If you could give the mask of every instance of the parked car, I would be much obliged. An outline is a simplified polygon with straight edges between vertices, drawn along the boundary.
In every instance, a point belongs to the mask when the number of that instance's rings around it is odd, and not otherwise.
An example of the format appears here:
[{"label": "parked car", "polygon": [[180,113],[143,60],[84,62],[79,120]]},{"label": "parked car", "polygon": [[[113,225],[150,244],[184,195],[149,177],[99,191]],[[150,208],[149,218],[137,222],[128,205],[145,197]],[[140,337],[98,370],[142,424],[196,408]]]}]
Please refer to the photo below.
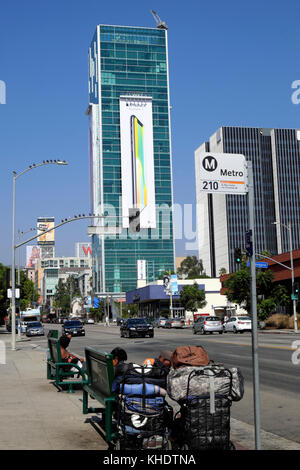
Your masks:
[{"label": "parked car", "polygon": [[209,316],[205,317],[201,317],[197,319],[193,326],[193,333],[195,334],[199,333],[203,334],[217,332],[220,334],[224,333],[223,332],[223,326],[222,322],[219,317],[213,316]]},{"label": "parked car", "polygon": [[126,320],[121,324],[120,329],[120,336],[123,337],[143,337],[147,336],[152,337],[154,336],[154,331],[153,326],[148,324],[145,318],[132,318]]},{"label": "parked car", "polygon": [[223,327],[224,333],[228,332],[233,331],[231,332],[238,333],[238,332],[242,333],[245,331],[251,331],[252,329],[252,321],[250,317],[246,316],[235,316],[230,318],[224,323]]},{"label": "parked car", "polygon": [[183,319],[178,317],[174,317],[176,318],[168,318],[165,323],[164,328],[183,328],[183,327],[185,323]]},{"label": "parked car", "polygon": [[168,319],[164,317],[160,317],[160,318],[155,319],[153,323],[153,326],[158,328],[163,327],[164,327],[167,320]]},{"label": "parked car", "polygon": [[62,330],[64,334],[70,334],[73,336],[85,336],[85,329],[81,321],[77,320],[68,320],[70,321],[65,321],[65,322],[62,327]]},{"label": "parked car", "polygon": [[93,318],[88,318],[86,321],[87,324],[94,324],[95,322]]},{"label": "parked car", "polygon": [[27,336],[37,336],[39,335],[44,336],[45,332],[44,333],[44,328],[41,322],[39,321],[34,321],[36,322],[31,322],[27,324],[26,335]]}]

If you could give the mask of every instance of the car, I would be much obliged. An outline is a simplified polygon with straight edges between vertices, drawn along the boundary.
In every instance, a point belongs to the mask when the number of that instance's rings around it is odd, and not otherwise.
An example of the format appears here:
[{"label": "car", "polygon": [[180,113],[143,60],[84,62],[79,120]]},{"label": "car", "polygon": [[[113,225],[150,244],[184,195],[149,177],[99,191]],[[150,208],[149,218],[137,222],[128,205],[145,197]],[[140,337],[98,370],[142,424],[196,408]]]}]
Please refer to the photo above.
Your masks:
[{"label": "car", "polygon": [[86,321],[87,324],[94,324],[95,322],[93,318],[88,318]]},{"label": "car", "polygon": [[155,319],[153,323],[153,326],[158,328],[163,327],[164,327],[167,320],[168,319],[164,317],[160,317],[160,318]]},{"label": "car", "polygon": [[117,317],[116,322],[117,322],[117,326],[119,326],[123,324],[124,320],[123,318],[119,317]]},{"label": "car", "polygon": [[225,333],[231,331],[237,334],[238,332],[242,333],[245,331],[251,331],[252,329],[252,321],[250,317],[246,316],[233,316],[228,319],[223,325],[223,329]]},{"label": "car", "polygon": [[153,326],[148,324],[145,318],[132,318],[124,321],[120,327],[120,334],[121,338],[124,337],[144,337],[148,336],[153,338],[154,334],[154,331]]},{"label": "car", "polygon": [[201,317],[197,319],[193,326],[193,333],[195,334],[199,333],[204,334],[208,333],[213,334],[214,332],[218,332],[220,334],[224,333],[223,332],[223,326],[222,322],[220,318],[216,316],[204,316],[206,317]]},{"label": "car", "polygon": [[73,336],[85,336],[85,329],[81,321],[77,320],[68,320],[67,322],[66,320],[62,327],[62,330],[64,334],[70,334]]},{"label": "car", "polygon": [[41,335],[39,336],[44,336],[45,332],[44,333],[44,328],[41,322],[39,321],[33,321],[35,322],[30,322],[27,324],[26,335],[27,336],[36,336]]},{"label": "car", "polygon": [[183,328],[183,327],[185,323],[183,319],[178,317],[174,317],[176,318],[168,318],[165,323],[164,328]]}]

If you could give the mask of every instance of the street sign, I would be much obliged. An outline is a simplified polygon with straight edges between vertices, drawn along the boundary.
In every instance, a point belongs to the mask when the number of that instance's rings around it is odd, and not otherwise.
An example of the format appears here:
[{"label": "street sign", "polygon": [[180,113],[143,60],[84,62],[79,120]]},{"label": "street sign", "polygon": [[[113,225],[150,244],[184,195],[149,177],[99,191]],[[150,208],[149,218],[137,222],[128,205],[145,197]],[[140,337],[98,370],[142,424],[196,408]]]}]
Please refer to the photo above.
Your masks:
[{"label": "street sign", "polygon": [[[255,261],[257,262],[255,264],[257,268],[264,269],[268,269],[268,263],[264,262]],[[251,266],[250,265],[249,260],[247,263],[247,267]]]},{"label": "street sign", "polygon": [[171,285],[172,295],[178,295],[178,282],[177,275],[171,275]]},{"label": "street sign", "polygon": [[298,295],[296,294],[291,294],[291,300],[296,300],[297,302],[298,298]]},{"label": "street sign", "polygon": [[245,240],[246,250],[246,254],[248,257],[252,257],[253,253],[252,233],[252,230],[250,230],[245,233]]},{"label": "street sign", "polygon": [[[17,288],[15,290],[15,297],[16,299],[20,298],[20,290],[21,289]],[[10,288],[8,289],[7,290],[7,298],[12,298],[12,289]]]},{"label": "street sign", "polygon": [[203,152],[199,155],[199,159],[197,165],[197,174],[200,185],[200,190],[209,193],[242,194],[246,194],[248,191],[248,186],[247,163],[244,155],[240,154],[212,153]]}]

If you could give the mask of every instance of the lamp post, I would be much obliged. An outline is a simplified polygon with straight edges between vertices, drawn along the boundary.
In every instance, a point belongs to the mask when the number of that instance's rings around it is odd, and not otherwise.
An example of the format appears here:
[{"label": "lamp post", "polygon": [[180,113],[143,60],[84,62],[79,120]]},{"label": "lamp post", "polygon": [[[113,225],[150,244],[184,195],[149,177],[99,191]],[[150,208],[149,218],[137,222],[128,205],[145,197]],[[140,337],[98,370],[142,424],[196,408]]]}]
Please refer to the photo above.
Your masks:
[{"label": "lamp post", "polygon": [[[292,286],[292,294],[294,294],[294,273],[293,260],[292,241],[292,237],[291,224],[289,221],[288,224],[284,224],[276,221],[272,224],[276,225],[280,225],[287,229],[289,234],[289,241],[290,261],[291,266]],[[294,325],[294,329],[296,333],[298,330],[297,322],[296,305],[296,301],[293,296],[292,300],[293,304]]]},{"label": "lamp post", "polygon": [[19,173],[13,170],[13,184],[12,195],[13,199],[12,208],[12,302],[11,317],[12,339],[12,350],[16,350],[16,303],[15,290],[16,286],[15,273],[15,248],[16,250],[15,241],[15,184],[17,179],[24,174],[29,171],[38,167],[51,164],[64,165],[69,164],[65,161],[59,160],[45,160],[41,163],[37,164],[34,163],[27,168],[23,171]]}]

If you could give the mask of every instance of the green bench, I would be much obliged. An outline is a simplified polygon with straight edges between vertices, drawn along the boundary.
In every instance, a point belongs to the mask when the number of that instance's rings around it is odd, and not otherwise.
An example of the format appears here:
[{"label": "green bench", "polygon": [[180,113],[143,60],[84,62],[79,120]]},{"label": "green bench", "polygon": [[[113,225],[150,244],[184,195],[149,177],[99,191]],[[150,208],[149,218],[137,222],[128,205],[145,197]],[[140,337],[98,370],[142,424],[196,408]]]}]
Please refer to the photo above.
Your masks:
[{"label": "green bench", "polygon": [[[85,374],[80,367],[76,364],[71,363],[63,362],[61,356],[60,341],[56,338],[51,335],[48,339],[49,356],[47,360],[47,380],[53,379],[55,380],[55,384],[58,388],[62,388],[63,386],[68,385],[68,393],[74,393],[73,386],[75,385],[87,383],[87,379]],[[76,375],[80,374],[81,380],[74,378],[75,373]],[[70,370],[74,368],[78,370],[78,373]]]},{"label": "green bench", "polygon": [[[85,354],[86,364],[88,379],[88,383],[83,384],[83,414],[102,412],[104,416],[104,421],[105,439],[109,444],[115,436],[112,427],[112,419],[115,402],[115,395],[112,391],[112,384],[114,377],[113,356],[107,353],[91,347],[85,347]],[[103,408],[89,408],[88,403],[89,396],[102,404]]]}]

